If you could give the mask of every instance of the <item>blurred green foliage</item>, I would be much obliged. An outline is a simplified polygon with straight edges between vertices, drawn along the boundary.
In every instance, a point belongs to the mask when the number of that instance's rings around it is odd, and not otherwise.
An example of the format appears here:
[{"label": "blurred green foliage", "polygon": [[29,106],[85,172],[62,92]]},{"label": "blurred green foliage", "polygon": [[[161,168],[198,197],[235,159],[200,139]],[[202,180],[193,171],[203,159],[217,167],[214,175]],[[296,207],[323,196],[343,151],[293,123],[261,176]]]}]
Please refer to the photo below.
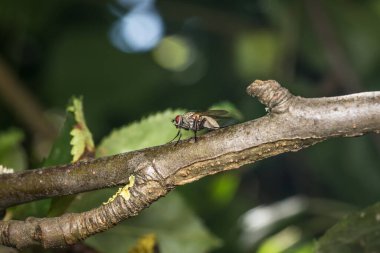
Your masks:
[{"label": "blurred green foliage", "polygon": [[302,232],[298,229],[293,227],[288,227],[290,228],[285,229],[273,236],[271,236],[263,242],[257,252],[260,253],[272,253],[276,252],[297,253],[312,253],[314,249],[314,243],[310,242],[299,245],[294,249],[288,249],[291,245],[299,241]]},{"label": "blurred green foliage", "polygon": [[[159,200],[142,212],[136,217],[131,218],[119,224],[113,228],[107,231],[88,238],[85,242],[100,252],[120,253],[128,251],[136,242],[140,237],[148,233],[152,233],[156,235],[160,252],[184,252],[188,253],[197,252],[207,252],[216,247],[221,246],[221,241],[209,232],[204,226],[199,218],[195,215],[177,192],[171,192],[165,197]],[[70,211],[83,211],[96,206],[107,200],[111,196],[115,193],[115,189],[109,189],[107,190],[97,191],[90,193],[81,194],[79,199],[74,202]]]},{"label": "blurred green foliage", "polygon": [[27,158],[24,150],[21,144],[24,138],[24,133],[19,129],[10,129],[0,133],[0,164],[8,168],[13,169],[13,171],[21,171],[25,169],[27,164]]},{"label": "blurred green foliage", "polygon": [[327,231],[327,232],[318,242],[316,252],[319,253],[345,253],[368,252],[376,252],[380,247],[379,235],[380,233],[380,202],[370,207],[359,212],[351,214]]}]

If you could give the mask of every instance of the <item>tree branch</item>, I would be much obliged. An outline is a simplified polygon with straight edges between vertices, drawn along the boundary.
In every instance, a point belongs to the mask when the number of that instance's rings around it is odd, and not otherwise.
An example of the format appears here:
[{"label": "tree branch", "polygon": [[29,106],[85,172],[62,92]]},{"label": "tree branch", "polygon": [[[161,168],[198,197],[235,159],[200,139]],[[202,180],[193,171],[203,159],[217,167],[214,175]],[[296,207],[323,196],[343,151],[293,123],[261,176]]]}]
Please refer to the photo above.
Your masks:
[{"label": "tree branch", "polygon": [[134,182],[122,191],[127,195],[119,194],[114,200],[102,206],[86,212],[77,214],[73,213],[53,218],[30,218],[24,221],[0,221],[0,244],[20,248],[39,243],[45,247],[53,247],[69,245],[84,239],[93,234],[107,229],[124,219],[137,214],[156,200],[165,195],[176,186],[192,182],[205,176],[240,167],[246,164],[289,151],[296,151],[332,137],[349,137],[362,135],[371,132],[380,133],[380,92],[368,92],[329,98],[304,98],[293,95],[275,81],[261,81],[257,80],[247,88],[248,95],[257,97],[269,110],[268,115],[258,119],[211,132],[199,138],[196,143],[186,140],[177,145],[169,144],[93,160],[44,169],[31,170],[26,172],[0,176],[0,207],[5,207],[42,198],[70,194]]}]

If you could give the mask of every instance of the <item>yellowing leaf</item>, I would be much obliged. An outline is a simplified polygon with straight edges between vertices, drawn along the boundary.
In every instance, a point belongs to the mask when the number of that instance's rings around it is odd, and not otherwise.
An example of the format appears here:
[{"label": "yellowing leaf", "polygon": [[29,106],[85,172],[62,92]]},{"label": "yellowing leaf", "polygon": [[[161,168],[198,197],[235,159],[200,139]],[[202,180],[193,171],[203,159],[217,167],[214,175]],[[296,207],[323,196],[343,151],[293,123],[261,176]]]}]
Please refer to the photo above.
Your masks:
[{"label": "yellowing leaf", "polygon": [[155,253],[159,251],[157,250],[156,249],[158,248],[157,241],[155,234],[151,233],[141,236],[135,245],[132,249],[127,252],[130,253]]},{"label": "yellowing leaf", "polygon": [[82,98],[73,98],[72,103],[67,110],[73,113],[76,123],[70,133],[72,137],[70,144],[72,145],[71,154],[73,156],[72,161],[73,162],[77,161],[87,153],[94,153],[95,148],[91,133],[88,128],[86,124],[83,112]]}]

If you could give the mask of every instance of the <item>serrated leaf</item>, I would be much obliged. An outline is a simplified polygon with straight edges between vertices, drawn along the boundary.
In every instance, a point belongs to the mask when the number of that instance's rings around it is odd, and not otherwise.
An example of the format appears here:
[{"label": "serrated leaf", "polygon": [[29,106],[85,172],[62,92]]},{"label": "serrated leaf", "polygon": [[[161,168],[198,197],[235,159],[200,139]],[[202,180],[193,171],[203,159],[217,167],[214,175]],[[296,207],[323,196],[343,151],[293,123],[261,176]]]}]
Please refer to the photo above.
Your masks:
[{"label": "serrated leaf", "polygon": [[[166,144],[168,142],[175,136],[178,130],[173,125],[171,121],[177,114],[183,114],[186,110],[172,110],[168,109],[166,111],[154,114],[147,117],[138,122],[135,122],[112,132],[109,136],[103,139],[97,149],[97,156],[111,155],[135,150],[145,148],[151,146]],[[183,131],[183,139],[193,136],[191,132],[187,131]]]},{"label": "serrated leaf", "polygon": [[72,159],[70,152],[71,147],[70,143],[71,139],[70,132],[73,127],[74,127],[75,123],[75,119],[72,113],[66,113],[66,117],[57,139],[55,140],[48,156],[43,162],[42,166],[47,167],[62,164],[70,163]]},{"label": "serrated leaf", "polygon": [[369,252],[378,252],[380,249],[380,203],[378,203],[362,211],[351,214],[342,220],[327,231],[323,237],[321,237],[317,243],[317,253],[346,253]]},{"label": "serrated leaf", "polygon": [[73,156],[72,161],[74,162],[79,160],[83,156],[87,153],[94,153],[95,147],[92,137],[92,135],[87,126],[84,118],[82,100],[81,98],[75,98],[75,96],[72,100],[72,104],[68,107],[68,111],[73,113],[76,123],[70,133],[72,137],[70,144],[72,145],[71,154]]}]

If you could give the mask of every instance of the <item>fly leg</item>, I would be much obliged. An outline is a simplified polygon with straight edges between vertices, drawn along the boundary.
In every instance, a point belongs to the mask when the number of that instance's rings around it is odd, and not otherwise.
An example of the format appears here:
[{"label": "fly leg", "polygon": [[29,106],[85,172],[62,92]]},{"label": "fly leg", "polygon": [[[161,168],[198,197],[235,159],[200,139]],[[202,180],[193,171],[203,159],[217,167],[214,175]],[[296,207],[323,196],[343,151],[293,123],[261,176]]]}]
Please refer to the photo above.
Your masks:
[{"label": "fly leg", "polygon": [[177,137],[179,137],[176,143],[174,144],[177,145],[181,138],[182,134],[181,135],[181,130],[179,129],[176,135],[172,140],[167,143],[169,143],[173,142]]},{"label": "fly leg", "polygon": [[198,131],[202,128],[204,121],[205,120],[200,121],[198,120],[194,122],[195,124],[194,129],[193,127],[194,137],[194,141],[196,144],[197,140],[197,131]]},{"label": "fly leg", "polygon": [[180,129],[179,131],[179,135],[178,133],[179,137],[176,143],[175,142],[175,146],[178,144],[182,136]]}]

